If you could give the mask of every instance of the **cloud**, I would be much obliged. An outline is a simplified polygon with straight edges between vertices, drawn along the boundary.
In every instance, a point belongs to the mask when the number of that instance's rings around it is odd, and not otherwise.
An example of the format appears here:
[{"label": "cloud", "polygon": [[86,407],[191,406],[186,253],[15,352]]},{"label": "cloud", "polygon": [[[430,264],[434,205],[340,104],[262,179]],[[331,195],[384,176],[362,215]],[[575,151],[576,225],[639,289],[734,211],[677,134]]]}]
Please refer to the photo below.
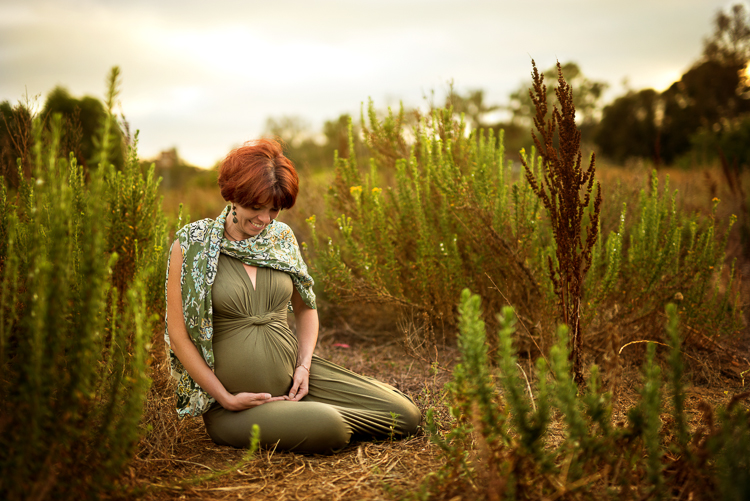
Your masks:
[{"label": "cloud", "polygon": [[371,96],[378,106],[400,99],[413,106],[432,88],[442,92],[452,78],[458,89],[484,88],[490,102],[504,102],[511,91],[529,79],[531,56],[544,69],[556,62],[576,61],[588,77],[610,82],[609,98],[623,90],[619,84],[626,75],[633,87],[663,87],[670,76],[682,73],[700,54],[702,37],[709,34],[714,13],[728,4],[723,0],[631,0],[625,3],[596,0],[531,0],[524,2],[457,0],[345,0],[250,2],[243,0],[207,2],[199,1],[5,0],[0,7],[0,99],[16,100],[27,89],[30,94],[45,93],[60,83],[76,95],[103,95],[105,78],[111,65],[120,65],[123,74],[122,103],[133,127],[142,129],[141,152],[153,156],[161,149],[176,145],[190,162],[205,163],[222,156],[226,148],[260,133],[267,115],[301,114],[317,126],[343,112],[358,113],[360,103]]}]

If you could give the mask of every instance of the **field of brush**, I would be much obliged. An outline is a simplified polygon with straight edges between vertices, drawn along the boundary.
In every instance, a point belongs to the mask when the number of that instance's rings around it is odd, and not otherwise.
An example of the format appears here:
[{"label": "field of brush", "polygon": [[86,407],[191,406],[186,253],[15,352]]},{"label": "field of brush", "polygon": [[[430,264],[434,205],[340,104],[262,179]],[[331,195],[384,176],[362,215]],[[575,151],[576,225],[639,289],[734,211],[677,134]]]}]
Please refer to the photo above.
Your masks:
[{"label": "field of brush", "polygon": [[[425,430],[408,440],[355,443],[336,456],[308,456],[267,450],[244,462],[242,452],[213,444],[199,419],[179,422],[172,412],[174,403],[158,329],[152,353],[152,385],[143,422],[150,431],[141,441],[126,484],[148,499],[458,499],[492,498],[492,475],[481,470],[494,462],[481,450],[481,432],[471,432],[464,451],[467,461],[477,461],[471,473],[440,474],[451,456]],[[433,411],[438,435],[445,436],[462,425],[449,410],[458,406],[445,386],[462,357],[455,340],[459,327],[445,327],[427,339],[414,339],[424,332],[422,312],[396,304],[334,301],[321,289],[321,330],[317,354],[349,369],[383,380],[412,396],[423,412]],[[713,425],[713,410],[727,406],[735,395],[745,393],[748,361],[745,311],[736,331],[720,335],[710,327],[682,326],[684,372],[684,417],[688,432],[705,441]],[[642,368],[646,359],[646,340],[658,342],[655,363],[670,373],[665,312],[654,313],[653,324],[635,326],[631,319],[615,319],[606,333],[596,332],[584,341],[586,376],[592,363],[609,369],[602,372],[612,426],[626,427],[629,412],[639,408],[646,377]],[[656,483],[632,460],[635,473],[623,495],[625,482],[615,483],[613,468],[583,469],[565,479],[566,459],[574,456],[564,445],[570,438],[569,424],[561,411],[552,413],[542,440],[548,450],[565,449],[565,456],[554,458],[550,472],[527,473],[538,487],[524,487],[528,499],[601,499],[605,497],[633,499],[651,490]],[[742,201],[717,164],[695,171],[662,168],[657,175],[662,185],[669,176],[671,190],[677,190],[676,210],[692,216],[710,217],[716,198],[721,200],[714,213],[719,227],[725,229],[731,214],[742,214]],[[636,208],[640,191],[649,188],[653,174],[650,166],[638,163],[626,166],[600,165],[596,173],[604,191],[604,214],[618,212],[624,202]],[[300,242],[311,242],[309,225],[305,222],[312,214],[326,214],[325,195],[336,182],[334,170],[301,173],[302,191],[297,205],[281,217],[294,229]],[[554,331],[543,332],[540,326],[555,323],[554,311],[535,326],[519,327],[515,336],[521,387],[538,395],[539,381],[534,365],[539,353],[534,346],[554,343]],[[171,213],[180,202],[193,219],[216,216],[226,204],[209,181],[186,190],[164,190],[164,212]],[[666,477],[679,474],[680,451],[674,448],[674,405],[671,387],[665,383],[659,390],[658,428],[665,451],[660,455]],[[741,232],[735,227],[727,239],[725,263],[746,269]],[[508,408],[500,382],[501,372],[491,366],[497,409]],[[613,317],[617,303],[599,306],[591,317]],[[734,285],[740,305],[747,305],[748,287],[743,281]],[[616,340],[619,361],[616,365],[607,359],[607,351]],[[512,437],[504,448],[518,454],[518,444]],[[714,276],[713,281],[726,286],[727,273]],[[641,443],[640,458],[648,457]],[[493,355],[497,342],[489,341]],[[520,170],[510,174],[520,180]]]},{"label": "field of brush", "polygon": [[66,130],[61,118],[33,121],[15,181],[3,183],[0,211],[0,395],[5,405],[0,418],[0,497],[7,499],[470,499],[748,499],[750,495],[750,437],[748,325],[750,220],[747,203],[749,175],[712,164],[679,171],[636,162],[623,166],[595,163],[580,143],[571,109],[561,108],[558,139],[541,126],[536,148],[516,154],[504,150],[502,132],[469,131],[449,108],[407,122],[402,112],[380,117],[371,106],[367,120],[327,165],[300,168],[301,192],[295,207],[280,216],[295,232],[316,283],[321,324],[317,354],[340,365],[395,386],[413,398],[425,416],[417,435],[405,439],[353,443],[334,456],[309,456],[272,450],[245,451],[214,445],[199,418],[179,420],[163,337],[166,255],[177,228],[189,220],[217,216],[224,206],[215,184],[216,172],[184,168],[171,171],[140,163],[133,141],[124,141],[113,114],[118,74],[111,74],[97,168],[85,168],[63,148]]}]

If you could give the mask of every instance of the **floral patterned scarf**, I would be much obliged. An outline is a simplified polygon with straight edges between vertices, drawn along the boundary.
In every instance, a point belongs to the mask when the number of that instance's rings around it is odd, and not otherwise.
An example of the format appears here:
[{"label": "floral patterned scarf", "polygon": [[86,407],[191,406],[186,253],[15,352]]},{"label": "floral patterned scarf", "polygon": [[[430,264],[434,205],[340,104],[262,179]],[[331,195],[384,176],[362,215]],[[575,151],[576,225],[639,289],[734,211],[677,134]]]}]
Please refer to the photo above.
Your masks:
[{"label": "floral patterned scarf", "polygon": [[[227,206],[216,220],[206,219],[186,225],[177,232],[176,236],[181,248],[183,258],[181,276],[183,315],[188,334],[210,368],[214,369],[212,306],[212,288],[216,275],[220,252],[235,258],[248,265],[271,268],[288,273],[306,305],[315,309],[315,296],[313,290],[313,281],[301,256],[298,244],[292,230],[282,222],[274,221],[256,236],[240,241],[231,241],[224,237],[225,221],[231,206]],[[177,412],[180,417],[200,415],[207,411],[214,401],[190,376],[171,349],[168,330],[165,329],[165,338],[169,353],[172,376],[178,381],[177,394]]]}]

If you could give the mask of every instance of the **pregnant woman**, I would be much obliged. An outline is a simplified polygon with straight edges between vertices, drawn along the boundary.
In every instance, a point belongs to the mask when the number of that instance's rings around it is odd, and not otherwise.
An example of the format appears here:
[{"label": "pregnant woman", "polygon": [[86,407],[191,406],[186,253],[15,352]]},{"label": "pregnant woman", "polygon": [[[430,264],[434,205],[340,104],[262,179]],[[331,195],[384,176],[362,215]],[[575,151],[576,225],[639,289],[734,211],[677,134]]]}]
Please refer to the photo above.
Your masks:
[{"label": "pregnant woman", "polygon": [[[191,223],[178,231],[170,253],[167,277],[167,327],[165,338],[170,349],[172,375],[178,380],[177,411],[180,417],[202,415],[209,435],[218,444],[247,448],[253,424],[260,425],[260,444],[303,453],[333,453],[345,447],[352,438],[363,439],[414,434],[422,416],[412,401],[397,389],[374,379],[353,373],[313,354],[319,330],[313,285],[291,229],[275,219],[281,210],[293,207],[298,191],[298,175],[276,141],[262,139],[233,150],[221,164],[218,180],[222,196],[229,204],[216,220],[207,219]],[[292,304],[296,322],[296,337],[287,325],[287,307]]]}]

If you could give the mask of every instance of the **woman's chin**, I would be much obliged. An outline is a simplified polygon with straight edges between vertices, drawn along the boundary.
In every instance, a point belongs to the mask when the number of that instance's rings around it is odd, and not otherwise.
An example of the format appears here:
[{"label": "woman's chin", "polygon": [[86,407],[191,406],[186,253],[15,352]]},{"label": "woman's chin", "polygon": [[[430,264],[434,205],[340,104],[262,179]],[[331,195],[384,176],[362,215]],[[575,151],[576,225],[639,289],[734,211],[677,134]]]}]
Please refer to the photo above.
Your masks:
[{"label": "woman's chin", "polygon": [[266,227],[267,226],[260,227],[260,228],[250,223],[244,227],[244,231],[248,238],[256,236],[262,232]]}]

